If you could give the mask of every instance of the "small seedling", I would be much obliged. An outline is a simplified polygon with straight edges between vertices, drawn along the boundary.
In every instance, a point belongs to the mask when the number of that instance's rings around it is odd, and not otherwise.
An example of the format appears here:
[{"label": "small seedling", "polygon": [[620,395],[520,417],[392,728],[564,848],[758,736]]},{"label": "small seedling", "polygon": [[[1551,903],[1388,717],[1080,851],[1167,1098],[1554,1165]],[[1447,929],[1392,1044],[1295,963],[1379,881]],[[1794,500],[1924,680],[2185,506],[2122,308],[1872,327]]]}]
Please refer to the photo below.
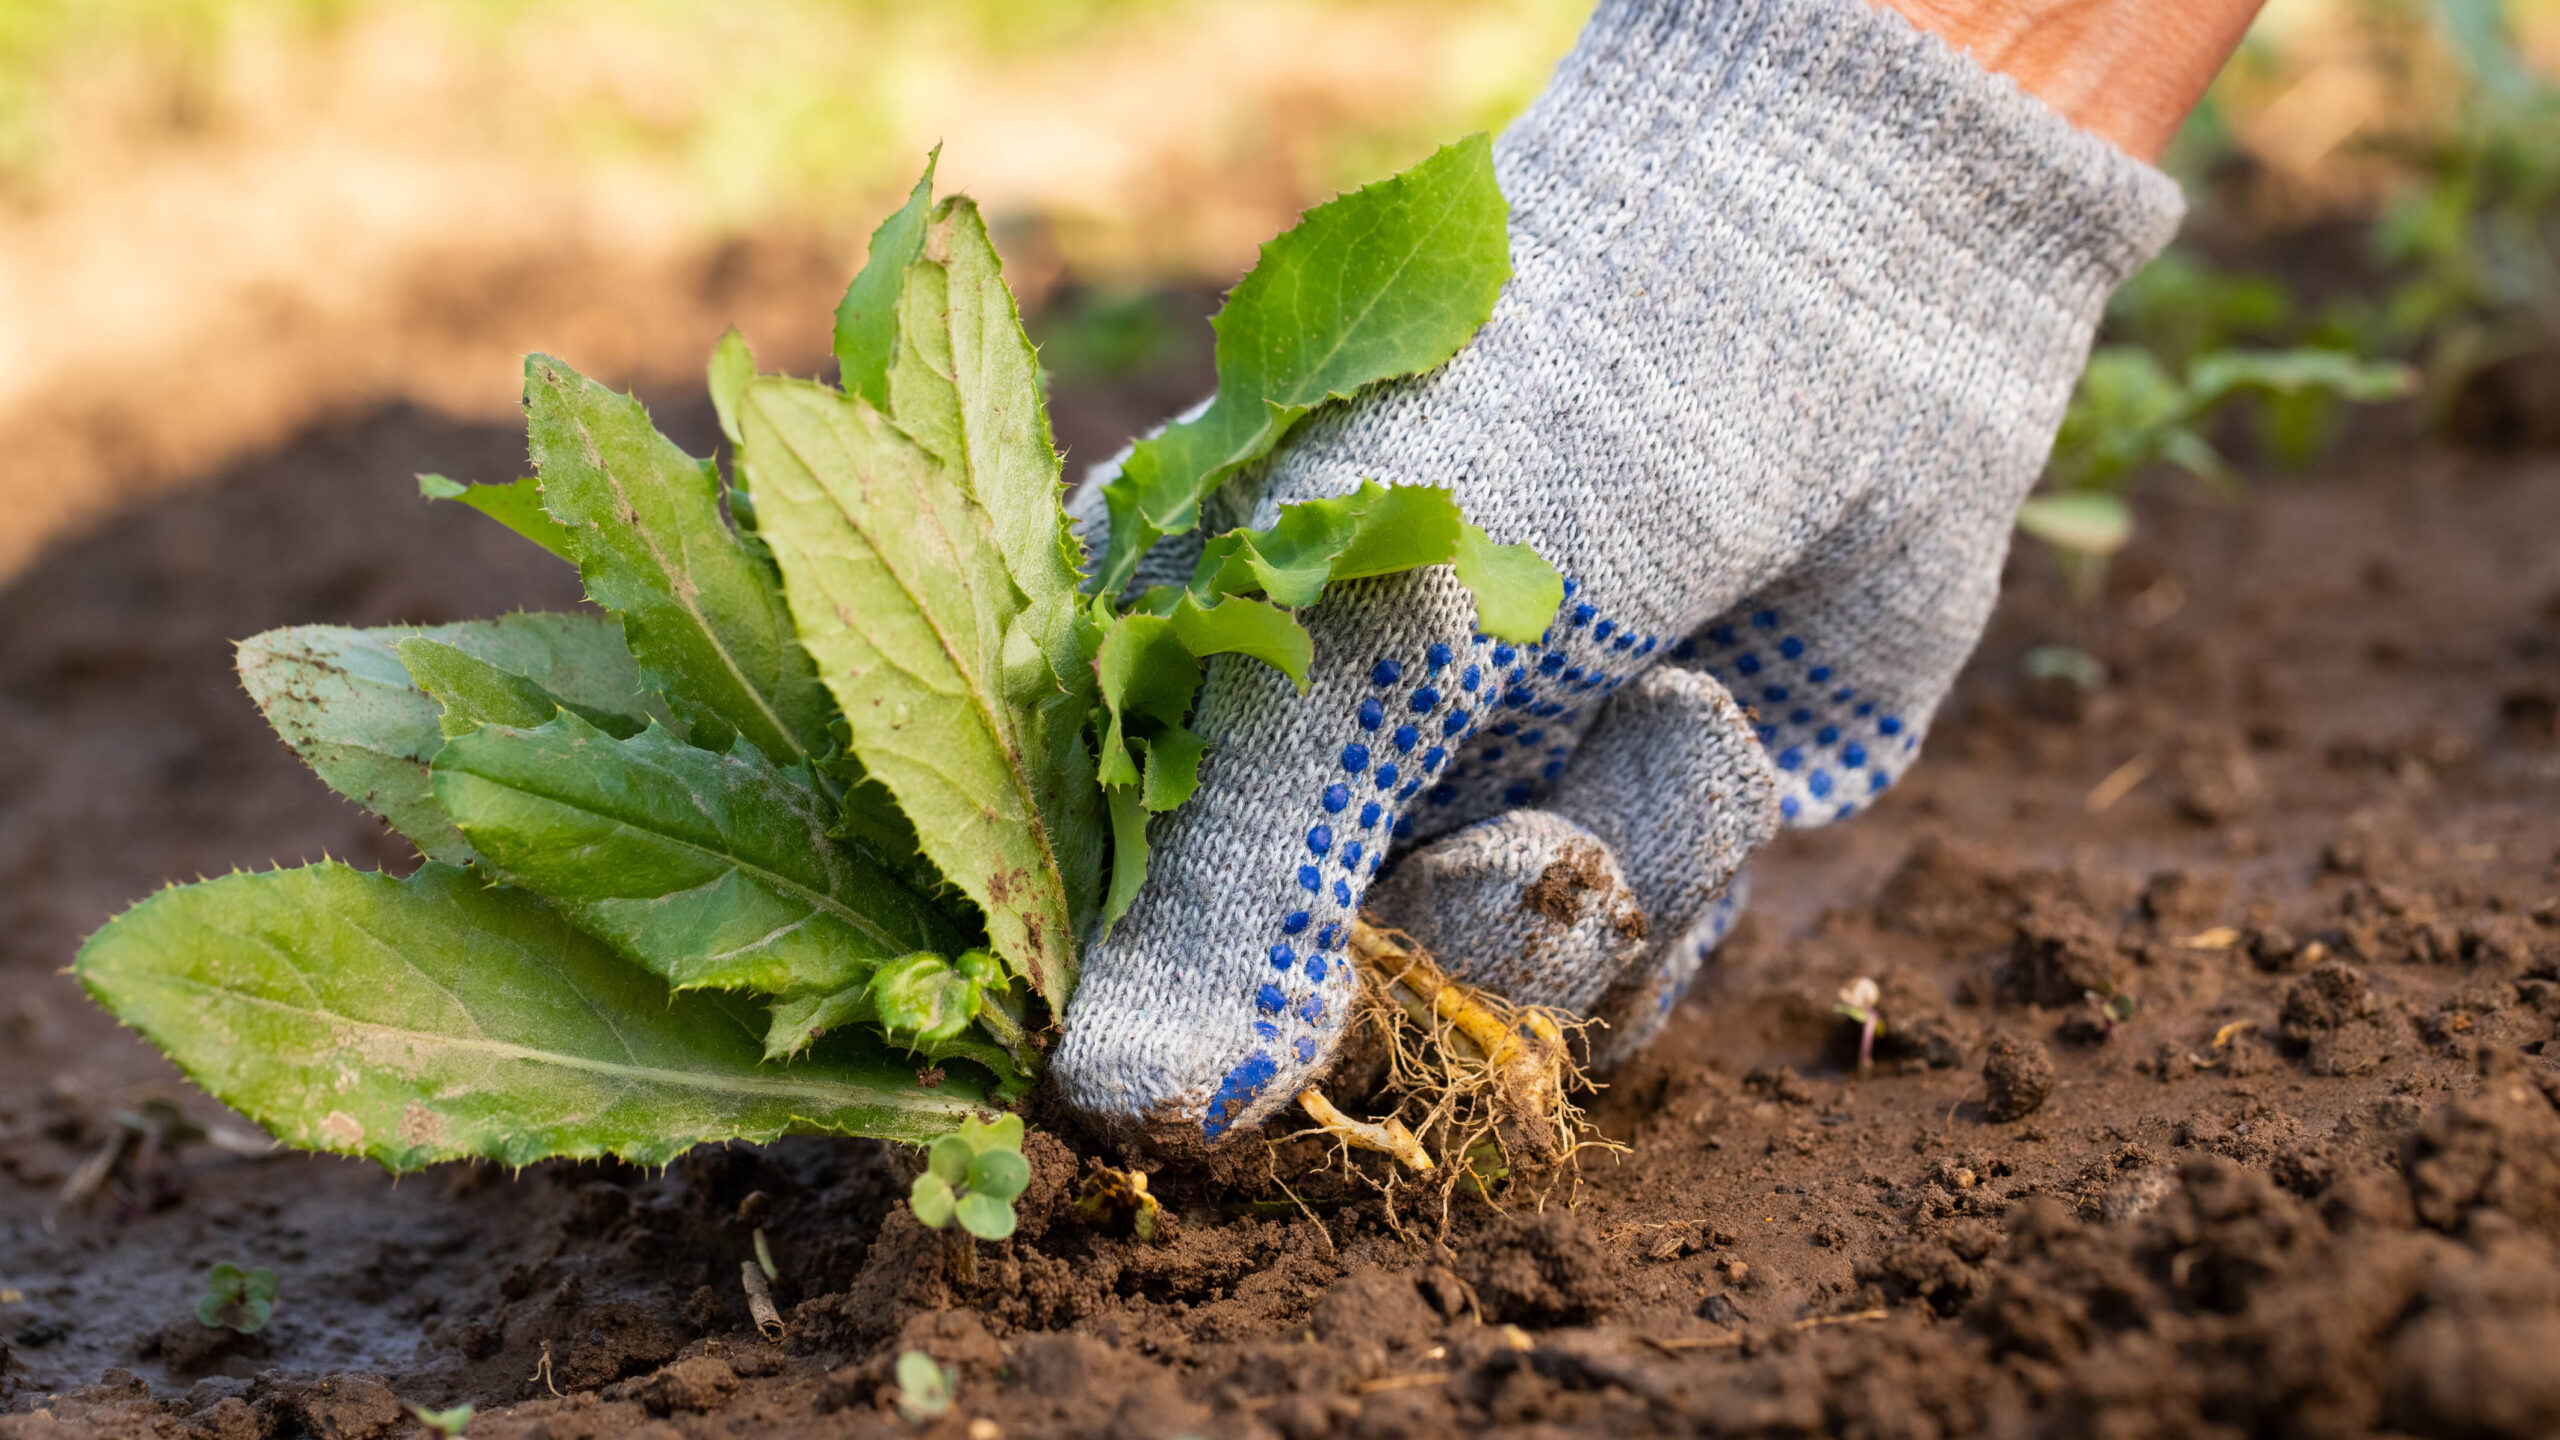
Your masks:
[{"label": "small seedling", "polygon": [[1024,1127],[1020,1116],[1008,1115],[990,1124],[971,1117],[953,1134],[940,1137],[927,1148],[928,1168],[911,1186],[910,1205],[920,1222],[939,1230],[956,1220],[961,1229],[980,1240],[1001,1241],[1014,1233],[1016,1217],[1012,1202],[1027,1188],[1031,1170],[1021,1151]]},{"label": "small seedling", "polygon": [[476,1408],[468,1402],[443,1410],[432,1410],[414,1403],[406,1406],[423,1427],[435,1434],[449,1438],[462,1436],[470,1425]]},{"label": "small seedling", "polygon": [[2096,989],[2084,990],[2084,999],[2095,1014],[2095,1023],[2101,1040],[2111,1039],[2116,1030],[2138,1011],[2138,1002],[2133,996],[2120,992],[2103,994]]},{"label": "small seedling", "polygon": [[923,1351],[909,1350],[900,1354],[895,1366],[896,1384],[895,1401],[902,1414],[911,1421],[921,1421],[945,1414],[953,1407],[956,1376],[952,1370],[939,1364]]},{"label": "small seedling", "polygon": [[1879,1009],[1880,987],[1872,978],[1861,976],[1843,986],[1839,992],[1835,1012],[1859,1024],[1861,1028],[1858,1055],[1859,1069],[1864,1072],[1872,1067],[1874,1040],[1884,1029]]},{"label": "small seedling", "polygon": [[206,1282],[206,1291],[196,1302],[195,1313],[202,1324],[209,1328],[227,1328],[244,1335],[259,1333],[272,1319],[278,1281],[273,1270],[262,1266],[244,1270],[228,1261],[211,1266]]}]

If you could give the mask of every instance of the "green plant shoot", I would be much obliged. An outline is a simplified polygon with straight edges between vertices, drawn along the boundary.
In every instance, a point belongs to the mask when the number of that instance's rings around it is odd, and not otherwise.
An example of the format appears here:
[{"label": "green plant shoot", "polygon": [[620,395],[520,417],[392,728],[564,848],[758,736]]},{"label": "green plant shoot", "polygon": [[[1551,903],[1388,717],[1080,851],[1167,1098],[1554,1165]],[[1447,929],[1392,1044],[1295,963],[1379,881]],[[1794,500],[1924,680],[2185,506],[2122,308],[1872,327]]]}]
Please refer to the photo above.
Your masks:
[{"label": "green plant shoot", "polygon": [[[734,332],[716,346],[707,376],[729,463],[685,454],[635,401],[541,354],[526,361],[523,396],[536,475],[489,486],[421,476],[424,497],[474,508],[575,566],[595,609],[418,628],[293,627],[243,641],[238,664],[248,694],[321,779],[410,839],[428,863],[404,880],[329,863],[169,888],[108,923],[80,951],[82,984],[213,1093],[296,1146],[367,1156],[400,1171],[446,1159],[613,1155],[655,1165],[698,1143],[818,1131],[933,1145],[912,1202],[927,1223],[1001,1239],[1028,1178],[1018,1117],[981,1121],[1026,1093],[1076,980],[1079,947],[1134,897],[1145,873],[1145,821],[1190,797],[1208,744],[1186,727],[1208,657],[1242,655],[1305,681],[1313,645],[1296,616],[1334,581],[1448,564],[1491,634],[1533,640],[1562,599],[1553,567],[1467,523],[1446,490],[1376,487],[1287,509],[1271,529],[1213,537],[1189,585],[1125,600],[1107,574],[1088,588],[1067,521],[1036,357],[975,204],[933,194],[931,161],[905,204],[881,226],[835,320],[842,386],[763,374]],[[1108,564],[1129,564],[1154,535],[1192,527],[1200,497],[1323,402],[1442,362],[1484,322],[1508,269],[1505,207],[1481,136],[1316,210],[1269,246],[1217,319],[1220,404],[1144,444]]]},{"label": "green plant shoot", "polygon": [[276,1273],[264,1266],[244,1269],[226,1261],[213,1265],[207,1274],[204,1293],[196,1300],[195,1313],[200,1323],[208,1328],[226,1328],[245,1335],[259,1333],[271,1321],[278,1289]]},{"label": "green plant shoot", "polygon": [[993,1123],[965,1120],[956,1132],[937,1138],[927,1149],[928,1169],[911,1184],[910,1206],[921,1223],[938,1230],[956,1221],[962,1230],[980,1240],[999,1241],[1012,1235],[1017,1221],[1012,1203],[1028,1186],[1031,1171],[1021,1149],[1024,1129],[1020,1116],[1008,1115]]}]

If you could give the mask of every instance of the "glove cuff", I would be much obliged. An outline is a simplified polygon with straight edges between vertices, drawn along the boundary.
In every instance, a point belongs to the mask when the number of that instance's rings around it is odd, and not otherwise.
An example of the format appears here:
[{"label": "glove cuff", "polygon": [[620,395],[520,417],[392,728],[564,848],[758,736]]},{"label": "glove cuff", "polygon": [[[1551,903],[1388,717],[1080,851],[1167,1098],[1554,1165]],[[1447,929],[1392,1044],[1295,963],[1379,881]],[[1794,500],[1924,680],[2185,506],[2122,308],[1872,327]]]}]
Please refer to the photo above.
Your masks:
[{"label": "glove cuff", "polygon": [[1842,279],[1953,275],[1974,289],[1942,294],[1942,302],[2026,303],[2089,324],[2113,289],[2171,240],[2185,211],[2176,182],[2071,123],[2013,82],[1866,0],[1604,0],[1537,105],[1503,136],[1499,158],[1518,233],[1586,254],[1626,232],[1661,234],[1644,213],[1764,212],[1746,226],[1769,241],[1863,261]]}]

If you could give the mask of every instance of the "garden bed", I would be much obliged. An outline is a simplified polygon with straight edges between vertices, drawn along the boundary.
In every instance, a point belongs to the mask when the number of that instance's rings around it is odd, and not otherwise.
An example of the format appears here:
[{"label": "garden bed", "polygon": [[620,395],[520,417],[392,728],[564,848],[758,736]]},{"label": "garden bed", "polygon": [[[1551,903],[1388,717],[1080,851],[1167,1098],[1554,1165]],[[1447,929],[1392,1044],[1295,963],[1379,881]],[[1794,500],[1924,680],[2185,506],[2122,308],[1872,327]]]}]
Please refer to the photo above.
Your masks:
[{"label": "garden bed", "polygon": [[[398,1401],[479,1406],[472,1436],[917,1433],[891,1401],[896,1355],[921,1348],[957,1370],[956,1405],[929,1434],[1948,1434],[2552,1434],[2560,1413],[2560,1074],[2545,1053],[2560,1023],[2560,462],[2383,441],[2232,507],[2153,503],[2100,611],[2076,614],[2042,554],[2022,546],[1996,623],[1910,780],[1849,826],[1785,837],[1754,865],[1755,909],[1651,1051],[1592,1107],[1625,1156],[1595,1155],[1543,1205],[1457,1203],[1446,1249],[1348,1186],[1169,1191],[1173,1235],[1157,1246],[1094,1231],[1067,1213],[1082,1160],[1036,1133],[1018,1237],[983,1249],[967,1295],[902,1204],[906,1171],[879,1145],[818,1140],[694,1152],[661,1173],[608,1165],[446,1166],[396,1184],[368,1165],[215,1144],[238,1127],[60,974],[81,934],[162,881],[320,857],[405,869],[408,848],[304,772],[237,690],[227,642],[283,623],[433,623],[578,599],[558,562],[473,515],[416,501],[411,473],[516,474],[522,435],[394,409],[347,420],[50,554],[0,596],[0,1436],[415,1434]],[[221,1344],[193,1315],[207,1267],[222,1260],[278,1272],[274,1323]],[[738,1277],[759,1226],[772,1239],[787,1330],[776,1345],[753,1330]],[[2027,676],[2027,650],[2076,642],[2114,672],[2097,692]],[[1836,992],[1861,975],[1880,982],[1884,1031],[1865,1074]],[[147,1143],[117,1112],[172,1133],[151,1099],[169,1099],[216,1139]],[[99,1194],[60,1204],[84,1161],[130,1146]],[[667,415],[679,439],[709,448],[708,411]],[[1303,1141],[1271,1172],[1295,1180],[1321,1158]]]}]

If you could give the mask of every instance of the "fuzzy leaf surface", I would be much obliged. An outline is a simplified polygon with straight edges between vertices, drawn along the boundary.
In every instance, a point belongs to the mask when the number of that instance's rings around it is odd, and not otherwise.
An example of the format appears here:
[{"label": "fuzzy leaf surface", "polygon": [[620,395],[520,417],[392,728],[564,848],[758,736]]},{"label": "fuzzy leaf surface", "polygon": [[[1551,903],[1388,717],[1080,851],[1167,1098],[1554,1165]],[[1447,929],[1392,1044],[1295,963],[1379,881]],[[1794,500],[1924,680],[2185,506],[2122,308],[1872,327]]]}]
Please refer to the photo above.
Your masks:
[{"label": "fuzzy leaf surface", "polygon": [[817,384],[767,377],[749,386],[742,411],[745,451],[756,479],[763,533],[779,561],[799,634],[840,704],[863,768],[893,795],[935,867],[985,912],[991,947],[1057,1011],[1072,987],[1077,933],[1053,835],[1039,802],[1045,790],[1074,786],[1055,752],[1039,748],[1007,691],[1006,638],[1024,607],[986,513],[936,458],[865,403]]},{"label": "fuzzy leaf surface", "polygon": [[951,1130],[979,1098],[959,1083],[925,1090],[905,1065],[883,1059],[765,1067],[757,1017],[717,997],[676,995],[523,892],[493,888],[454,868],[432,864],[405,881],[333,864],[230,877],[164,891],[115,919],[83,945],[74,970],[93,996],[158,1045],[198,1084],[294,1146],[370,1157],[396,1172],[475,1155],[513,1166],[550,1156],[617,1156],[642,1165],[663,1164],[696,1143],[824,1130],[920,1142]]},{"label": "fuzzy leaf surface", "polygon": [[1078,551],[1061,502],[1060,467],[1040,385],[1038,364],[978,209],[963,196],[935,205],[900,295],[896,358],[888,373],[889,416],[984,512],[1022,604],[1004,634],[1004,693],[1032,762],[1026,769],[1068,900],[1072,928],[1081,936],[1098,902],[1104,824],[1083,727],[1096,699],[1089,634],[1078,603]]},{"label": "fuzzy leaf surface", "polygon": [[491,723],[527,728],[542,725],[564,709],[577,713],[597,727],[617,737],[629,737],[646,727],[643,719],[564,701],[532,680],[478,658],[456,646],[420,635],[401,641],[396,650],[414,682],[441,705],[440,731],[448,737],[468,733],[482,724]]},{"label": "fuzzy leaf surface", "polygon": [[1095,592],[1116,595],[1154,539],[1194,528],[1200,501],[1237,469],[1271,450],[1303,416],[1327,400],[1347,398],[1365,385],[1434,368],[1455,353],[1485,321],[1510,273],[1506,205],[1495,177],[1488,136],[1478,135],[1453,144],[1405,172],[1312,209],[1289,231],[1265,244],[1258,262],[1214,318],[1218,391],[1202,415],[1167,427],[1136,447],[1109,488],[1117,492],[1110,551],[1097,573]]},{"label": "fuzzy leaf surface", "polygon": [[243,686],[283,740],[333,789],[390,823],[431,858],[459,865],[473,855],[432,792],[427,764],[444,742],[439,703],[414,683],[397,650],[406,639],[430,639],[527,681],[569,705],[643,725],[660,702],[644,692],[642,678],[614,621],[598,614],[523,614],[435,627],[364,629],[307,625],[265,632],[239,644],[236,660]]},{"label": "fuzzy leaf surface", "polygon": [[836,989],[866,978],[884,962],[919,951],[957,950],[968,938],[938,908],[870,859],[826,837],[832,810],[801,773],[780,768],[742,743],[723,756],[686,744],[659,727],[620,741],[569,713],[531,730],[492,725],[453,739],[434,761],[435,794],[498,877],[547,897],[573,921],[681,991],[699,988],[777,992]]},{"label": "fuzzy leaf surface", "polygon": [[630,647],[648,678],[689,725],[742,734],[769,756],[792,760],[823,749],[826,702],[809,660],[794,640],[788,611],[768,564],[723,518],[718,474],[658,433],[639,401],[584,378],[557,360],[536,354],[526,361],[525,404],[544,506],[561,522],[591,599],[620,615]]}]

